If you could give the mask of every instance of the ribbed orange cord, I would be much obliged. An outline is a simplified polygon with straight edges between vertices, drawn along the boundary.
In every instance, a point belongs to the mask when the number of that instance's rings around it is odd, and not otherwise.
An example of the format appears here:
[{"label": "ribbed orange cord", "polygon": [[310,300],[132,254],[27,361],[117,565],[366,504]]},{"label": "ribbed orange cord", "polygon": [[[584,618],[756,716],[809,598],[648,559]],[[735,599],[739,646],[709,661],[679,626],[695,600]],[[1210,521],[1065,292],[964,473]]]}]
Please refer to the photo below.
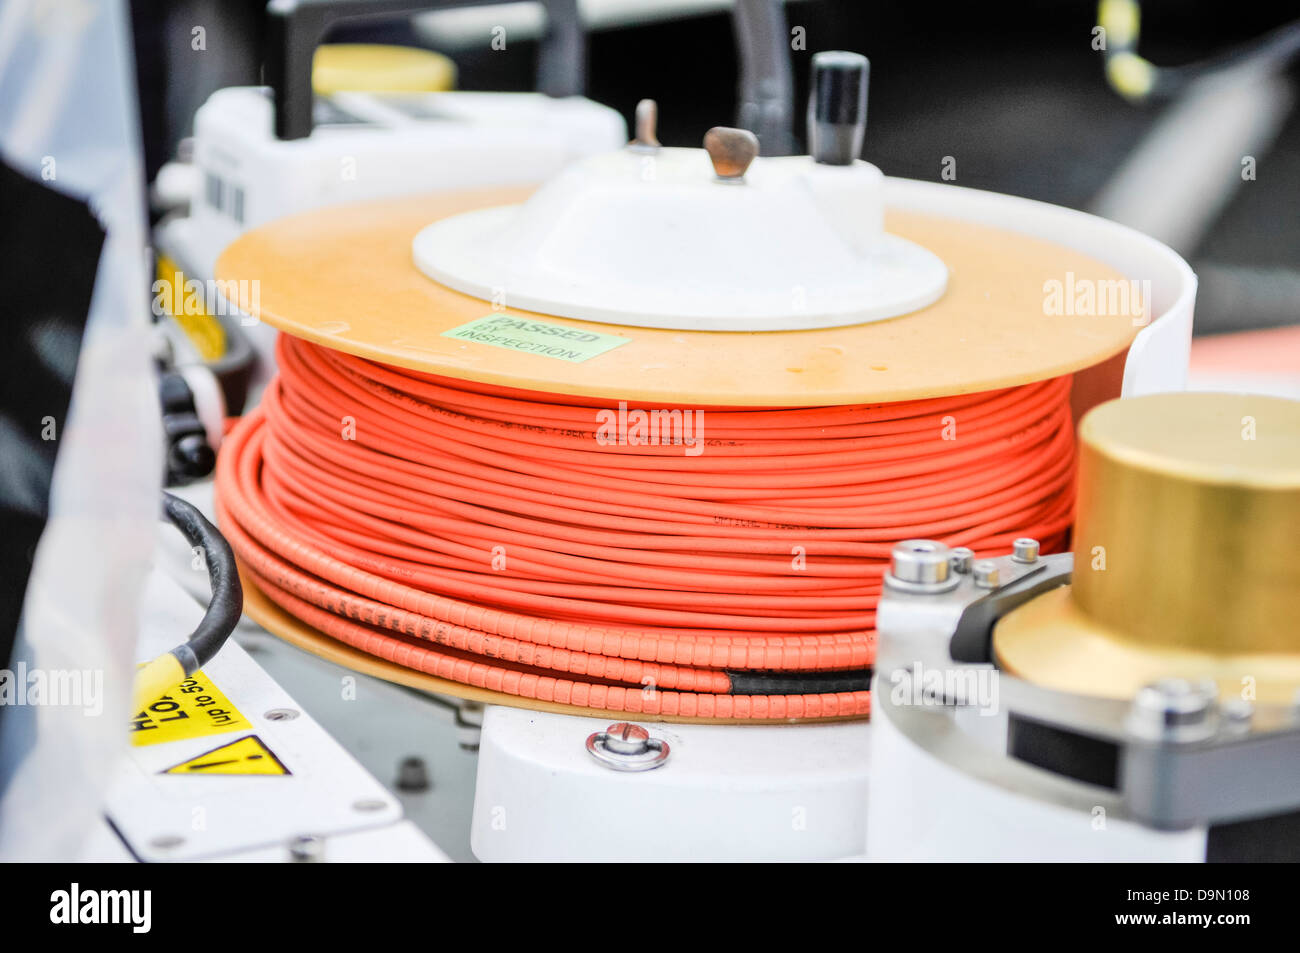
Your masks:
[{"label": "ribbed orange cord", "polygon": [[873,662],[874,610],[891,546],[900,539],[927,536],[987,553],[1005,552],[1015,536],[1035,535],[1049,552],[1062,547],[1072,514],[1073,437],[1067,377],[994,392],[900,403],[785,410],[706,407],[684,443],[638,443],[636,427],[617,427],[651,408],[459,381],[378,364],[281,335],[280,372],[258,408],[228,435],[218,465],[218,514],[231,543],[261,589],[289,613],[355,647],[438,676],[528,697],[620,711],[725,718],[821,717],[867,713],[867,691],[817,691],[812,677],[808,694],[734,695],[727,671],[824,672],[864,670]]}]

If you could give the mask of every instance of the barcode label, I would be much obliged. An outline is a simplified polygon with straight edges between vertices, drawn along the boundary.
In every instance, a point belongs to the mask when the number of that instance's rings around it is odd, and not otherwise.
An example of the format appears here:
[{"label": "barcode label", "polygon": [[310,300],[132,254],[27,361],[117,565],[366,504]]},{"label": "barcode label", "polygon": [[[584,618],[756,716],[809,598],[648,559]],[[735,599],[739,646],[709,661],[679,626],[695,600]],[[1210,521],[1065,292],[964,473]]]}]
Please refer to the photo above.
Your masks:
[{"label": "barcode label", "polygon": [[229,216],[237,223],[243,224],[245,197],[243,187],[232,185],[213,173],[205,173],[205,198],[210,207]]}]

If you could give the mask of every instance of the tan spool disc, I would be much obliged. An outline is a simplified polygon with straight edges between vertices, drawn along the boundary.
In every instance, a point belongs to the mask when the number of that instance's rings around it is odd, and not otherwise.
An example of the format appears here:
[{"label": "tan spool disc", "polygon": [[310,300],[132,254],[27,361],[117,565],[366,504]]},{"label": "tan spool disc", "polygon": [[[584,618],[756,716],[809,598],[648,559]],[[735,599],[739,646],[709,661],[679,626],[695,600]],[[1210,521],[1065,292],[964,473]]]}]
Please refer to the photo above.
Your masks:
[{"label": "tan spool disc", "polygon": [[1223,696],[1291,705],[1300,686],[1300,563],[1293,555],[1300,530],[1300,402],[1254,395],[1175,393],[1113,401],[1095,408],[1080,424],[1078,514],[1076,520],[1074,585],[1046,593],[1008,614],[995,628],[993,642],[1000,666],[1041,686],[1103,697],[1131,699],[1143,685],[1165,678],[1216,680]]},{"label": "tan spool disc", "polygon": [[522,201],[532,190],[495,188],[338,206],[293,216],[250,231],[231,244],[217,262],[217,278],[238,295],[240,308],[286,333],[370,359],[457,378],[554,393],[656,402],[668,406],[815,406],[896,401],[976,392],[1024,384],[1092,367],[1126,350],[1139,328],[1130,314],[1047,314],[1044,282],[1071,280],[1077,286],[1123,281],[1123,276],[1097,260],[1057,244],[999,228],[896,210],[886,216],[887,231],[922,245],[942,258],[950,270],[948,290],[938,302],[911,315],[860,325],[808,331],[726,332],[677,331],[601,324],[507,309],[505,313],[563,328],[621,337],[628,342],[578,362],[443,336],[445,332],[492,314],[492,304],[436,284],[412,264],[411,241],[429,223],[468,210]]}]

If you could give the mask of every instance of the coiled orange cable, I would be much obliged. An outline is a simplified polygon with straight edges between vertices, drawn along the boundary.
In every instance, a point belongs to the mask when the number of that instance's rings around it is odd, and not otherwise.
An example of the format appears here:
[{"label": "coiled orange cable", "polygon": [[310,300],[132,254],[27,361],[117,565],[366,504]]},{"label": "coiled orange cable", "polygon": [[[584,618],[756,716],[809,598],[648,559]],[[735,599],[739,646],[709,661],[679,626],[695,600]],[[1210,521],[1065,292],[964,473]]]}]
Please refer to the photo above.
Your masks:
[{"label": "coiled orange cable", "polygon": [[1074,452],[1068,377],[993,392],[887,404],[794,409],[654,408],[458,381],[371,362],[282,335],[278,343],[279,377],[223,444],[217,474],[219,522],[254,581],[280,607],[336,639],[390,660],[441,677],[526,697],[625,712],[738,719],[862,715],[870,709],[866,684],[874,652],[874,610],[891,547],[903,538],[928,537],[987,553],[1004,552],[1016,536],[1036,536],[1046,552],[1063,547],[1072,515]]}]

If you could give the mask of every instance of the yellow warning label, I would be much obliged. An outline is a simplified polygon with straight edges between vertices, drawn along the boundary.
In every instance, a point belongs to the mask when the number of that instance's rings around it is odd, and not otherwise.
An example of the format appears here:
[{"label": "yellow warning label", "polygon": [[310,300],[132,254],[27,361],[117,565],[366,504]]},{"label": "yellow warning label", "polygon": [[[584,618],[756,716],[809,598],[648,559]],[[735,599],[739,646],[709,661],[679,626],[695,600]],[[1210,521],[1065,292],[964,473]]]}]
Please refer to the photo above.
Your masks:
[{"label": "yellow warning label", "polygon": [[166,769],[159,773],[177,775],[291,775],[290,771],[256,735],[250,735],[216,748]]},{"label": "yellow warning label", "polygon": [[251,724],[203,672],[197,671],[167,695],[163,696],[135,716],[131,726],[132,745],[141,746],[250,729]]},{"label": "yellow warning label", "polygon": [[205,289],[201,282],[187,278],[173,260],[163,254],[157,260],[157,279],[154,284],[156,311],[170,314],[205,361],[212,361],[224,356],[227,346],[225,332],[218,320],[209,313],[206,306]]}]

